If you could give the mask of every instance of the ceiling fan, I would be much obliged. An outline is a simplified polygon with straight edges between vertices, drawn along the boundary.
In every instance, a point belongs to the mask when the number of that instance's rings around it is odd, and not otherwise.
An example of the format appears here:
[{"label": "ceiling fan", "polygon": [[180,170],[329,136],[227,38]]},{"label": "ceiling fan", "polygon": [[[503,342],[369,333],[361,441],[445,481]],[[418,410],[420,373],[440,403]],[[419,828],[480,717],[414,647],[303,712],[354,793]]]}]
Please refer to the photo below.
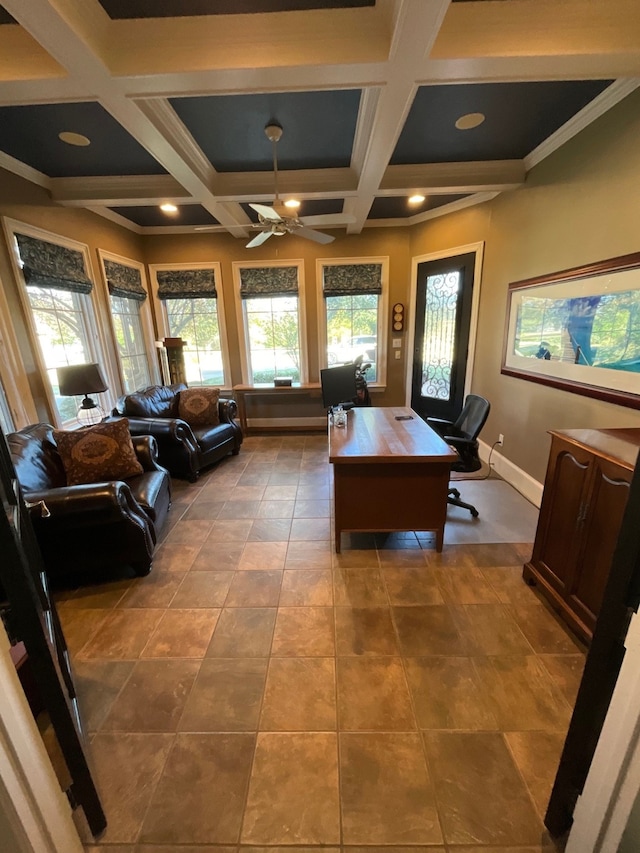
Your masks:
[{"label": "ceiling fan", "polygon": [[265,134],[272,144],[275,193],[274,201],[272,206],[255,203],[249,203],[250,207],[257,212],[259,223],[251,226],[261,231],[245,247],[253,248],[261,245],[272,236],[283,236],[289,233],[324,244],[334,241],[335,237],[313,229],[307,226],[319,224],[327,226],[347,224],[355,222],[355,217],[342,214],[335,214],[301,217],[291,214],[279,197],[278,186],[277,145],[283,134],[283,128],[279,125],[272,122],[265,127]]}]

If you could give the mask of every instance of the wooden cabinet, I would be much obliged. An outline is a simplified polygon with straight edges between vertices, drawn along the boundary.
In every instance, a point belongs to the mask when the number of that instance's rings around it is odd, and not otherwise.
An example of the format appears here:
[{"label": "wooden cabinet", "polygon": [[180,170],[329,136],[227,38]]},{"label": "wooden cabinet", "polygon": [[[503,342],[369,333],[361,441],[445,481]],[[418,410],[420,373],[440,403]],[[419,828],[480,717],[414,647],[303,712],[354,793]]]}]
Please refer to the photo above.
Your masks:
[{"label": "wooden cabinet", "polygon": [[630,482],[640,447],[640,429],[551,431],[552,441],[532,559],[524,566],[523,577],[530,583],[537,583],[545,596],[576,633],[588,642],[591,638],[603,596],[628,496]]}]

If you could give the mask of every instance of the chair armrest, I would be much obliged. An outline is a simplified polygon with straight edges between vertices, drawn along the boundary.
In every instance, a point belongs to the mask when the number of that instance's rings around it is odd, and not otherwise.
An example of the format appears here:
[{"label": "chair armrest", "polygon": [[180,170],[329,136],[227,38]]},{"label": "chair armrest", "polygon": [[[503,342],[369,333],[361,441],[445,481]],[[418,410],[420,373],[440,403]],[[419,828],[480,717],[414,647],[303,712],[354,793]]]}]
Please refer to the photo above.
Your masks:
[{"label": "chair armrest", "polygon": [[463,449],[477,446],[477,440],[461,436],[449,435],[444,435],[443,437],[445,441],[451,445],[456,449]]},{"label": "chair armrest", "polygon": [[441,431],[446,428],[450,430],[453,426],[453,422],[448,420],[438,418],[430,417],[426,417],[426,423],[437,431]]},{"label": "chair armrest", "polygon": [[[132,513],[139,514],[140,510],[132,494],[129,486],[123,481],[112,481],[99,483],[85,484],[27,492],[23,495],[26,502],[37,504],[30,511],[35,520],[42,517],[44,524],[67,521],[73,526],[94,524],[117,520]],[[39,501],[43,501],[50,515],[45,518],[42,514],[44,509]]]},{"label": "chair armrest", "polygon": [[219,417],[221,423],[232,423],[237,416],[238,411],[237,408],[237,404],[235,400],[230,398],[219,398]]},{"label": "chair armrest", "polygon": [[132,443],[138,460],[142,465],[144,471],[161,471],[165,470],[158,462],[158,444],[156,439],[150,435],[136,435],[132,437]]},{"label": "chair armrest", "polygon": [[191,428],[186,421],[176,418],[142,418],[125,416],[129,421],[129,429],[132,436],[150,435],[154,437],[160,446],[165,445],[184,445],[192,452],[198,452],[198,444]]}]

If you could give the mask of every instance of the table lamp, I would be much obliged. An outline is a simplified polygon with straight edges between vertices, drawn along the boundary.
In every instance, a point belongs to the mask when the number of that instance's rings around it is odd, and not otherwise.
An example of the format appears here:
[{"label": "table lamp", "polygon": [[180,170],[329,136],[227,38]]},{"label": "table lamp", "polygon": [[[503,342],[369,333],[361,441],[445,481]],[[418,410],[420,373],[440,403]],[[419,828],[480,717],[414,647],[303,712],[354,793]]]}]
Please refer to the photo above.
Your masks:
[{"label": "table lamp", "polygon": [[101,368],[97,363],[66,366],[57,369],[60,396],[84,396],[77,414],[77,418],[82,427],[98,423],[105,417],[105,411],[88,395],[107,391],[107,386]]}]

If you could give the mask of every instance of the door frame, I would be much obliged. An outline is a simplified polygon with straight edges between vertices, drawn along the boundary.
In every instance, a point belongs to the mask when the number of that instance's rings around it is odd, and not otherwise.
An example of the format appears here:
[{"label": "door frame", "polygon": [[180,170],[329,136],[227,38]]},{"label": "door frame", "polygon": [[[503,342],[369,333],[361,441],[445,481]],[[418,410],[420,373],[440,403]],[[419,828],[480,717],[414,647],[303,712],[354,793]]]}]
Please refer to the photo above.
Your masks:
[{"label": "door frame", "polygon": [[470,392],[475,356],[482,268],[484,249],[484,241],[480,241],[430,253],[411,257],[411,278],[409,291],[406,351],[405,405],[409,407],[411,403],[414,346],[415,342],[415,328],[417,293],[417,284],[418,264],[466,254],[475,253],[475,262],[474,266],[472,300],[464,392],[464,398]]}]

